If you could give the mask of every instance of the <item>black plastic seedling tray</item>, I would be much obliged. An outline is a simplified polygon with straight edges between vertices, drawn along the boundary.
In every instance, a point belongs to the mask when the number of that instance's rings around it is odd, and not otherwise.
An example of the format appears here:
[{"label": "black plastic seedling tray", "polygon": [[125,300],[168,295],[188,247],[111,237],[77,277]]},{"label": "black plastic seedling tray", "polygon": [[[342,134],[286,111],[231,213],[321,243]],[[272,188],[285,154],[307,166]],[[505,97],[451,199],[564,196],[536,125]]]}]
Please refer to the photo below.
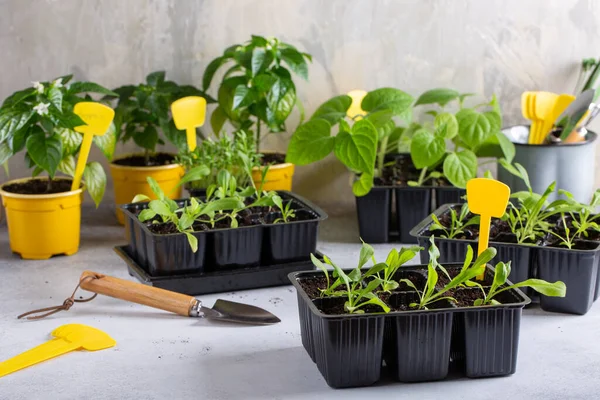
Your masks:
[{"label": "black plastic seedling tray", "polygon": [[[113,249],[126,263],[130,274],[144,284],[159,288],[190,295],[197,295],[244,290],[286,285],[290,284],[288,277],[290,273],[314,268],[311,261],[300,261],[284,264],[254,267],[234,270],[219,271],[210,273],[196,273],[167,276],[153,276],[135,261],[129,253],[128,246],[118,246]],[[322,254],[318,252],[315,255],[322,260]]]},{"label": "black plastic seedling tray", "polygon": [[[130,256],[152,276],[178,276],[184,274],[197,274],[236,269],[244,269],[261,266],[278,265],[310,260],[310,254],[316,251],[319,223],[327,218],[327,214],[317,206],[302,197],[288,191],[278,191],[284,203],[291,201],[297,215],[309,216],[311,219],[273,224],[264,217],[259,218],[259,225],[221,229],[201,230],[192,233],[198,241],[198,250],[194,253],[189,245],[186,235],[182,233],[164,234],[153,233],[146,223],[140,222],[137,217],[138,212],[148,207],[148,203],[134,203],[121,206],[125,217],[125,227]],[[176,200],[179,206],[183,206],[190,199]]]},{"label": "black plastic seedling tray", "polygon": [[[596,244],[595,248],[586,250],[559,248],[544,246],[496,242],[490,237],[489,246],[497,249],[497,254],[490,264],[511,261],[511,272],[508,279],[514,282],[519,282],[531,278],[537,278],[552,282],[560,280],[566,284],[567,292],[565,298],[551,297],[540,295],[540,306],[544,311],[583,315],[587,313],[599,295],[600,277],[599,269],[600,257],[600,242],[589,242]],[[458,262],[464,259],[469,244],[477,254],[477,240],[447,239],[436,237],[435,241],[440,253],[439,262]],[[418,244],[425,249],[420,252],[422,262],[428,262],[429,236],[424,235],[433,222],[431,216],[427,216],[411,230],[410,234],[417,239]],[[446,204],[433,212],[438,218],[456,204]],[[530,290],[528,294],[533,295]]]},{"label": "black plastic seedling tray", "polygon": [[[318,303],[328,299],[311,299],[300,285],[299,280],[323,275],[322,271],[304,271],[289,274],[289,278],[297,291],[302,344],[330,387],[337,388],[367,386],[375,384],[380,378],[383,360],[396,380],[402,382],[419,382],[446,379],[451,362],[453,369],[470,378],[501,376],[513,374],[516,370],[521,313],[524,306],[530,303],[530,299],[518,289],[505,292],[500,305],[460,308],[448,303],[437,309],[357,314],[329,315],[322,312],[317,307]],[[404,267],[399,273],[425,273],[426,265]],[[397,292],[391,296],[416,296],[414,292]],[[448,268],[461,268],[461,264],[444,264]]]},{"label": "black plastic seedling tray", "polygon": [[437,205],[444,204],[449,201],[456,202],[461,202],[465,193],[464,189],[452,187],[404,187],[382,186],[373,188],[366,196],[356,197],[356,203],[360,236],[366,243],[384,243],[389,242],[416,243],[415,238],[409,234],[411,229],[433,211]]}]

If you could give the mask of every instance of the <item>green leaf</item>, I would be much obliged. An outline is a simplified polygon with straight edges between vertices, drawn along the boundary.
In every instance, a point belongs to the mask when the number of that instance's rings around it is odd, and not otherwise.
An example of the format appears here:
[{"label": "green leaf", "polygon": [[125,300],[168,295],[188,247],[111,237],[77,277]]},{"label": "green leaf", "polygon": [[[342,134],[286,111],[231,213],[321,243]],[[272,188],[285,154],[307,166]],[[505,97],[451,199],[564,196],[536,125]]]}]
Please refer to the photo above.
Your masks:
[{"label": "green leaf", "polygon": [[49,90],[48,94],[48,98],[53,105],[59,110],[62,110],[63,94],[60,88],[54,86]]},{"label": "green leaf", "polygon": [[362,245],[360,251],[358,264],[357,268],[359,269],[363,267],[371,258],[374,254],[374,248],[370,245],[361,240],[362,241]]},{"label": "green leaf", "polygon": [[33,97],[37,94],[36,90],[30,87],[25,89],[15,92],[3,101],[1,109],[12,109],[21,102],[29,97]]},{"label": "green leaf", "polygon": [[159,200],[165,200],[166,197],[163,191],[155,179],[149,176],[148,175],[147,180],[147,181],[152,191],[156,196]]},{"label": "green leaf", "polygon": [[97,208],[103,197],[105,190],[107,182],[107,178],[104,170],[101,164],[97,162],[91,162],[86,165],[83,174],[83,180],[88,192],[95,203]]},{"label": "green leaf", "polygon": [[224,64],[228,61],[228,58],[222,57],[217,57],[208,64],[203,75],[203,91],[208,89],[216,71]]},{"label": "green leaf", "polygon": [[341,95],[333,98],[327,101],[320,106],[315,112],[311,118],[312,121],[319,118],[326,120],[329,124],[334,125],[340,120],[345,118],[347,112],[352,102],[352,98],[347,95]]},{"label": "green leaf", "polygon": [[515,145],[500,131],[499,131],[489,137],[477,150],[476,155],[479,157],[484,157],[505,158],[508,163],[512,162],[516,152]]},{"label": "green leaf", "polygon": [[116,126],[112,122],[104,135],[98,136],[94,136],[93,142],[102,152],[106,158],[110,161],[112,160],[116,148],[117,138]]},{"label": "green leaf", "polygon": [[256,76],[259,72],[263,66],[266,56],[266,52],[265,48],[259,47],[257,47],[253,49],[252,53],[251,66],[252,76]]},{"label": "green leaf", "polygon": [[178,184],[178,185],[183,185],[189,182],[194,181],[201,180],[205,177],[209,175],[211,171],[208,165],[199,165],[194,167],[187,171]]},{"label": "green leaf", "polygon": [[363,99],[361,105],[362,109],[370,113],[381,110],[388,109],[395,115],[399,115],[405,112],[411,105],[414,100],[412,96],[400,90],[391,88],[381,88],[369,92]]},{"label": "green leaf", "polygon": [[454,138],[458,133],[458,123],[455,116],[450,113],[441,113],[435,116],[434,122],[434,126],[438,131],[441,127],[445,127],[445,138],[450,139]]},{"label": "green leaf", "polygon": [[169,216],[173,213],[172,212],[167,204],[161,200],[152,200],[151,202],[150,200],[148,207],[157,214],[163,216]]},{"label": "green leaf", "polygon": [[147,84],[151,86],[157,87],[162,84],[165,80],[165,75],[166,75],[165,71],[157,71],[151,73],[147,75],[146,80]]},{"label": "green leaf", "polygon": [[135,143],[139,146],[150,151],[154,151],[158,142],[158,133],[154,125],[148,124],[143,132],[136,132],[133,137]]},{"label": "green leaf", "polygon": [[416,168],[419,169],[432,166],[442,159],[446,151],[446,145],[444,137],[434,135],[430,132],[424,129],[421,129],[415,133],[411,141],[411,145],[410,149],[411,157]]},{"label": "green leaf", "polygon": [[501,131],[502,125],[502,119],[500,114],[495,111],[488,111],[483,113],[483,114],[488,121],[490,125],[490,127],[492,134],[494,134]]},{"label": "green leaf", "polygon": [[185,232],[187,238],[189,243],[190,247],[194,253],[196,253],[198,249],[198,240],[194,235],[189,232]]},{"label": "green leaf", "polygon": [[252,94],[249,88],[245,84],[241,84],[235,88],[232,106],[232,110],[235,110],[239,108],[248,106],[252,101]]},{"label": "green leaf", "polygon": [[[284,123],[291,112],[296,101],[296,97],[295,86],[291,80],[284,79],[280,79],[275,82],[267,96],[267,102],[268,106],[267,111],[267,118],[270,124],[278,126]],[[273,131],[277,130],[272,128]]]},{"label": "green leaf", "polygon": [[246,85],[246,79],[243,77],[232,77],[223,81],[218,91],[218,101],[219,105],[228,117],[230,119],[237,122],[240,118],[240,111],[233,108],[234,98],[235,91],[238,86],[242,85]]},{"label": "green leaf", "polygon": [[439,88],[426,91],[416,100],[415,106],[419,105],[432,104],[438,104],[443,107],[449,102],[455,99],[458,99],[460,94],[457,91],[450,89]]},{"label": "green leaf", "polygon": [[102,86],[92,82],[75,82],[69,85],[68,94],[89,93],[95,93],[102,94],[110,96],[118,97],[118,94]]},{"label": "green leaf", "polygon": [[508,289],[522,287],[529,287],[542,294],[547,296],[558,297],[566,297],[566,285],[561,281],[550,283],[546,281],[538,279],[529,279],[513,285],[505,289]]},{"label": "green leaf", "polygon": [[476,149],[481,145],[493,134],[489,120],[482,114],[471,109],[462,109],[455,115],[458,122],[459,128],[458,134],[463,143],[467,145],[471,149]]},{"label": "green leaf", "polygon": [[511,270],[510,265],[510,260],[508,263],[500,262],[496,264],[493,282],[493,287],[500,287],[505,284],[507,280]]},{"label": "green leaf", "polygon": [[147,196],[142,194],[138,194],[133,198],[131,202],[133,203],[140,202],[144,202],[152,200]]},{"label": "green leaf", "polygon": [[308,81],[308,66],[305,59],[303,55],[296,50],[289,48],[285,48],[281,50],[281,57],[284,62],[289,66],[292,71],[304,79]]},{"label": "green leaf", "polygon": [[57,170],[69,176],[73,177],[75,173],[77,160],[76,160],[75,156],[71,155],[68,155],[62,159],[58,166]]},{"label": "green leaf", "polygon": [[240,199],[236,198],[223,198],[207,203],[203,209],[203,214],[208,214],[216,211],[233,210],[240,209],[244,208],[244,204]]},{"label": "green leaf", "polygon": [[19,109],[9,109],[5,111],[0,110],[0,142],[3,142],[9,138],[13,136],[22,128],[27,124],[33,115],[33,111],[26,109],[25,110]]},{"label": "green leaf", "polygon": [[143,209],[138,216],[138,219],[142,222],[144,222],[153,219],[156,215],[157,214],[153,211],[149,209]]},{"label": "green leaf", "polygon": [[12,151],[9,146],[6,142],[2,142],[1,144],[0,142],[0,165],[2,165],[6,163],[10,158],[13,154]]},{"label": "green leaf", "polygon": [[38,129],[33,131],[27,139],[26,144],[27,152],[33,161],[53,178],[55,174],[59,164],[62,159],[63,152],[62,143],[58,135],[54,134],[48,137],[45,134],[41,129]]},{"label": "green leaf", "polygon": [[476,177],[477,173],[477,158],[474,153],[469,150],[464,150],[457,153],[450,153],[445,159],[443,165],[444,176],[456,187],[462,188],[466,188],[467,181]]},{"label": "green leaf", "polygon": [[306,165],[320,160],[326,157],[334,149],[336,138],[331,135],[331,125],[324,119],[312,119],[298,127],[291,139],[287,150],[286,161],[299,165]]},{"label": "green leaf", "polygon": [[50,108],[52,117],[55,119],[57,127],[67,128],[73,130],[77,127],[82,126],[86,124],[78,115],[70,111],[63,110],[62,112],[57,110],[51,106]]},{"label": "green leaf", "polygon": [[370,173],[362,173],[359,179],[354,181],[352,187],[353,194],[358,197],[364,196],[369,193],[373,186],[374,175]]},{"label": "green leaf", "polygon": [[63,147],[63,151],[65,155],[72,155],[76,153],[81,145],[83,138],[82,134],[70,129],[62,128],[56,128],[54,131],[56,135],[60,138]]},{"label": "green leaf", "polygon": [[218,138],[224,125],[227,120],[227,116],[221,107],[217,105],[217,108],[213,112],[211,116],[211,120],[210,121],[213,132]]},{"label": "green leaf", "polygon": [[335,143],[334,152],[337,158],[345,165],[352,170],[362,172],[373,173],[377,148],[377,131],[369,121],[365,120],[360,120],[353,125],[352,132],[342,131],[336,136]]}]

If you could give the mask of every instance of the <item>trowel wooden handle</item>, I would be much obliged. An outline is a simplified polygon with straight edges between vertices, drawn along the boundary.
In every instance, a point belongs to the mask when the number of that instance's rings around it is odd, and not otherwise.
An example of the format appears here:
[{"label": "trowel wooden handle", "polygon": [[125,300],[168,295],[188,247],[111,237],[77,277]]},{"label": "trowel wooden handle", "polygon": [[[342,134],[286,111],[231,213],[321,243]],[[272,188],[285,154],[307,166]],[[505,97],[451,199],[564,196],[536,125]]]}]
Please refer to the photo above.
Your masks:
[{"label": "trowel wooden handle", "polygon": [[[81,288],[88,291],[131,302],[144,305],[178,314],[184,316],[189,316],[190,309],[197,301],[194,297],[125,280],[105,275],[90,271],[84,271],[81,276]],[[98,279],[84,279],[88,276],[93,276]]]}]

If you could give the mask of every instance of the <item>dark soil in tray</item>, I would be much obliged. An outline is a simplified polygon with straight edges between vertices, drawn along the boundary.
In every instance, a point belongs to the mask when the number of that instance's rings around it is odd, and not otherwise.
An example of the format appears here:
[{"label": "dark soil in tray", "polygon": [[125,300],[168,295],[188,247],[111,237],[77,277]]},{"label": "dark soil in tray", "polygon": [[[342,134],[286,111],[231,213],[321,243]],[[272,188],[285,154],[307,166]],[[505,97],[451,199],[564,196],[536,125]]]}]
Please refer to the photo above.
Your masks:
[{"label": "dark soil in tray", "polygon": [[[262,223],[262,219],[260,215],[256,214],[247,214],[245,215],[237,215],[236,218],[238,222],[238,227],[250,226],[261,225]],[[231,228],[231,218],[227,217],[222,219],[215,223],[214,229],[224,229]],[[221,217],[219,214],[215,215],[215,220]]]},{"label": "dark soil in tray", "polygon": [[[575,240],[571,249],[574,250],[592,250],[598,248],[598,243],[591,242],[582,240]],[[568,248],[566,245],[562,244],[562,240],[561,240],[554,236],[550,236],[545,238],[545,239],[541,245],[545,247],[561,248],[565,249]]]},{"label": "dark soil in tray", "polygon": [[[319,310],[325,314],[330,315],[345,315],[349,314],[344,307],[347,298],[343,297],[337,297],[333,298],[325,298],[318,300],[315,304]],[[376,305],[370,305],[370,304],[359,309],[363,310],[365,314],[384,313],[384,310],[380,307]]]},{"label": "dark soil in tray", "polygon": [[5,185],[3,188],[4,191],[12,193],[35,195],[50,194],[62,193],[71,191],[72,179],[67,179],[53,180],[49,188],[48,179],[33,179],[28,181]]},{"label": "dark soil in tray", "polygon": [[490,240],[495,240],[496,237],[501,234],[512,234],[510,227],[507,222],[500,219],[494,218],[493,218],[491,222],[490,231],[490,235],[489,233]]},{"label": "dark soil in tray", "polygon": [[179,233],[178,229],[177,229],[176,225],[171,222],[167,222],[169,223],[150,223],[148,226],[149,230],[153,233],[158,234],[174,234]]},{"label": "dark soil in tray", "polygon": [[261,165],[264,166],[268,165],[281,164],[285,163],[285,161],[286,155],[281,153],[269,153],[262,156],[260,160]]},{"label": "dark soil in tray", "polygon": [[[483,292],[479,289],[459,289],[454,292],[452,297],[457,300],[455,304],[459,307],[472,307],[475,300],[484,298]],[[520,301],[516,299],[513,296],[506,292],[502,292],[494,296],[494,299],[502,304],[508,304]],[[488,288],[485,288],[487,293]]]},{"label": "dark soil in tray", "polygon": [[142,167],[151,167],[156,166],[169,165],[174,163],[174,156],[169,154],[163,153],[157,153],[150,156],[147,162],[145,156],[141,155],[130,156],[128,157],[116,160],[112,163],[119,165],[125,166]]},{"label": "dark soil in tray", "polygon": [[[298,280],[298,282],[307,295],[312,299],[317,299],[321,297],[321,289],[327,289],[327,279],[323,276],[319,276],[317,277],[303,278]],[[330,281],[334,278],[330,277]]]},{"label": "dark soil in tray", "polygon": [[[313,220],[318,218],[317,216],[305,210],[299,210],[295,212],[293,217],[288,217],[287,222],[306,221]],[[282,216],[282,212],[272,212],[265,216],[264,220],[266,224],[283,223]]]}]

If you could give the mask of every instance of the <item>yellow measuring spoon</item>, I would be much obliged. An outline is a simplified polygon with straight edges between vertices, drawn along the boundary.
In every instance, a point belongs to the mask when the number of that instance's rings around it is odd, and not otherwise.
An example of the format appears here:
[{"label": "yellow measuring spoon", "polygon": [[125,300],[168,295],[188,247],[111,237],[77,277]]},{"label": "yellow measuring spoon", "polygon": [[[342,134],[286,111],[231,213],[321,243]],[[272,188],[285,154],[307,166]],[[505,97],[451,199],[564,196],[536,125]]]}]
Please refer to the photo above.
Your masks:
[{"label": "yellow measuring spoon", "polygon": [[106,349],[116,345],[116,341],[104,332],[89,326],[78,324],[68,324],[55,329],[52,333],[53,339],[43,344],[18,355],[4,362],[0,363],[0,377],[72,351],[81,350],[94,351]]},{"label": "yellow measuring spoon", "polygon": [[81,146],[73,180],[71,190],[75,190],[79,189],[82,177],[92,144],[93,136],[103,136],[109,128],[115,114],[113,109],[105,105],[94,102],[80,102],[75,105],[73,110],[87,125],[75,127],[75,131],[83,133],[83,140]]},{"label": "yellow measuring spoon", "polygon": [[194,151],[197,145],[195,128],[203,125],[205,121],[206,109],[206,101],[204,98],[197,96],[188,96],[175,101],[171,106],[172,115],[177,129],[182,130],[186,129],[187,141],[189,150]]},{"label": "yellow measuring spoon", "polygon": [[[466,188],[468,205],[471,212],[480,215],[480,224],[478,246],[478,255],[488,248],[490,226],[492,217],[500,218],[504,215],[510,195],[510,188],[502,182],[493,179],[485,178],[476,178],[468,181]],[[483,275],[477,277],[479,280],[483,280]]]}]

